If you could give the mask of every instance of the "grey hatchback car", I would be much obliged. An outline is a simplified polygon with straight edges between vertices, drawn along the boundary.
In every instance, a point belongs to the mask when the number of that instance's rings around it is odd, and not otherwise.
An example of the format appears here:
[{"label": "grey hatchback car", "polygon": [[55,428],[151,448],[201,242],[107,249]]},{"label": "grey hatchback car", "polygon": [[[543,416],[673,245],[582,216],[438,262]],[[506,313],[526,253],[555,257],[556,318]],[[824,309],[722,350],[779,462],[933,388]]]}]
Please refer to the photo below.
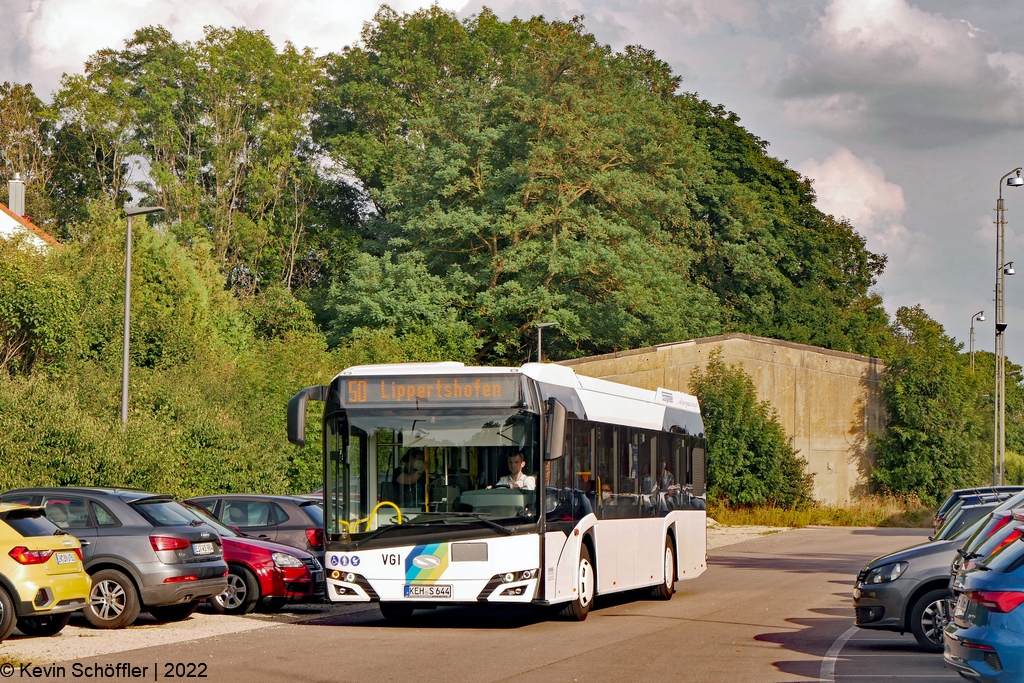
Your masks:
[{"label": "grey hatchback car", "polygon": [[121,628],[132,624],[141,611],[147,611],[160,621],[178,621],[192,614],[201,600],[221,593],[226,589],[228,568],[223,558],[222,545],[217,532],[169,496],[134,490],[102,488],[24,488],[5,492],[0,497],[0,502],[43,506],[49,520],[81,541],[84,565],[92,580],[89,603],[84,610],[85,618],[94,626],[101,628]]},{"label": "grey hatchback car", "polygon": [[950,616],[948,607],[950,564],[969,537],[999,505],[995,500],[983,504],[961,507],[954,516],[950,517],[928,542],[878,558],[870,562],[858,575],[853,594],[856,619],[855,623],[859,628],[913,633],[920,646],[929,651],[941,652],[943,648],[942,634]]},{"label": "grey hatchback car", "polygon": [[227,526],[235,528],[246,536],[280,543],[298,548],[322,559],[324,550],[322,499],[318,501],[296,496],[244,494],[223,494],[191,498],[186,501],[204,508]]}]

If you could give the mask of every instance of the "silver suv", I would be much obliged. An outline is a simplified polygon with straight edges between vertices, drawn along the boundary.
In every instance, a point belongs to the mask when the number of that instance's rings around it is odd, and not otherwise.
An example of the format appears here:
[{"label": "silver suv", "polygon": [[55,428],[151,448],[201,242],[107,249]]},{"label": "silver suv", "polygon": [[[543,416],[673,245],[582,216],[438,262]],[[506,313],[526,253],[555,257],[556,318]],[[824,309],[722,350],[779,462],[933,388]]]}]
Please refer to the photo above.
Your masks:
[{"label": "silver suv", "polygon": [[101,488],[22,488],[0,494],[1,502],[44,506],[48,519],[81,542],[85,570],[93,577],[89,603],[83,613],[92,626],[109,629],[131,625],[141,611],[147,611],[160,621],[180,621],[192,614],[201,600],[222,593],[226,587],[228,568],[223,558],[221,541],[216,531],[170,497],[136,490]]}]

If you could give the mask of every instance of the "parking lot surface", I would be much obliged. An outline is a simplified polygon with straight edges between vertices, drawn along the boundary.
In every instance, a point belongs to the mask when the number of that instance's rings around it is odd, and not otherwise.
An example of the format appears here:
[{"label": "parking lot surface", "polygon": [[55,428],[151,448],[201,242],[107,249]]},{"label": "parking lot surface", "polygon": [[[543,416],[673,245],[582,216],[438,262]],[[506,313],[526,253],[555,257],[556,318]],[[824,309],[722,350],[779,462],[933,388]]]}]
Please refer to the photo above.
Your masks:
[{"label": "parking lot surface", "polygon": [[[179,665],[202,664],[208,680],[253,683],[299,678],[305,681],[405,681],[425,678],[449,681],[597,681],[648,680],[732,681],[892,681],[953,680],[957,676],[943,668],[941,656],[921,653],[909,635],[852,631],[851,591],[856,573],[871,558],[926,540],[928,530],[827,528],[817,527],[767,535],[711,550],[709,570],[666,603],[632,594],[598,601],[586,623],[552,621],[532,611],[454,607],[418,612],[405,624],[386,623],[373,606],[306,608],[275,616],[238,617],[239,628],[188,640],[187,629],[211,628],[223,616],[199,614],[186,623],[150,627],[157,638],[164,628],[173,641],[89,657],[79,651],[64,663],[70,679],[72,661],[80,666],[126,663],[164,674]],[[16,652],[30,643],[28,639],[5,643],[0,654]],[[51,642],[83,635],[71,629]],[[109,634],[93,632],[89,640],[99,642]]]}]

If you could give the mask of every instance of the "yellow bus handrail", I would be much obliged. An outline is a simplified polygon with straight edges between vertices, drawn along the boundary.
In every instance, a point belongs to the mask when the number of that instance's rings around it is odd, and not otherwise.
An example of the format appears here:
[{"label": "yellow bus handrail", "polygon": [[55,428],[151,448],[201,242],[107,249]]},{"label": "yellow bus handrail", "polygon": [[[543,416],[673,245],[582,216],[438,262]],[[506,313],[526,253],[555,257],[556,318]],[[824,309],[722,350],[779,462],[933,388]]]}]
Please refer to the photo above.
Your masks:
[{"label": "yellow bus handrail", "polygon": [[398,514],[398,524],[402,524],[402,516],[400,508],[394,503],[390,501],[382,501],[375,506],[369,516],[366,520],[359,520],[362,521],[366,521],[366,531],[370,531],[372,521],[377,514],[379,509],[383,506],[390,506],[394,508]]}]

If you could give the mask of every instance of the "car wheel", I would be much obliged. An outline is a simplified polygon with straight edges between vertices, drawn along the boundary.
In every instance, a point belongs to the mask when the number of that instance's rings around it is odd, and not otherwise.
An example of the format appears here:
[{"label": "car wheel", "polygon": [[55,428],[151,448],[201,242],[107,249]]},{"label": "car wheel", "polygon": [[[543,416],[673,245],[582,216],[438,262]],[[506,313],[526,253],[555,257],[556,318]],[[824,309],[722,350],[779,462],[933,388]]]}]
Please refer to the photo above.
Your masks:
[{"label": "car wheel", "polygon": [[194,600],[189,602],[171,605],[147,607],[147,609],[152,616],[159,621],[166,622],[175,622],[184,620],[193,614],[196,610],[200,601]]},{"label": "car wheel", "polygon": [[71,617],[71,612],[60,613],[62,614],[50,615],[41,615],[37,616],[20,618],[17,622],[17,628],[25,635],[39,637],[48,637],[60,633],[69,622]]},{"label": "car wheel", "polygon": [[133,583],[123,572],[112,569],[104,569],[93,574],[89,603],[83,611],[86,618],[92,626],[104,629],[118,629],[131,625],[137,617],[141,607],[138,595]]},{"label": "car wheel", "polygon": [[576,598],[560,611],[560,616],[573,621],[583,621],[587,618],[595,593],[595,574],[589,550],[585,544],[581,549],[576,581]]},{"label": "car wheel", "polygon": [[661,600],[670,600],[675,592],[675,558],[671,538],[666,540],[663,572],[664,570],[664,581],[651,591],[651,595],[654,599]]},{"label": "car wheel", "polygon": [[412,606],[400,603],[380,602],[379,607],[382,615],[385,619],[399,621],[406,620],[411,617],[413,610]]},{"label": "car wheel", "polygon": [[949,607],[950,592],[945,589],[937,589],[922,595],[915,603],[911,611],[911,629],[919,645],[927,651],[932,652],[943,652],[943,632],[950,620]]},{"label": "car wheel", "polygon": [[258,582],[254,574],[246,568],[232,565],[229,569],[227,580],[227,588],[220,594],[209,599],[213,610],[218,613],[232,615],[242,615],[251,612],[255,607],[260,598],[260,591]]},{"label": "car wheel", "polygon": [[0,588],[0,641],[6,639],[15,629],[17,621],[14,604],[8,593],[2,588]]}]

